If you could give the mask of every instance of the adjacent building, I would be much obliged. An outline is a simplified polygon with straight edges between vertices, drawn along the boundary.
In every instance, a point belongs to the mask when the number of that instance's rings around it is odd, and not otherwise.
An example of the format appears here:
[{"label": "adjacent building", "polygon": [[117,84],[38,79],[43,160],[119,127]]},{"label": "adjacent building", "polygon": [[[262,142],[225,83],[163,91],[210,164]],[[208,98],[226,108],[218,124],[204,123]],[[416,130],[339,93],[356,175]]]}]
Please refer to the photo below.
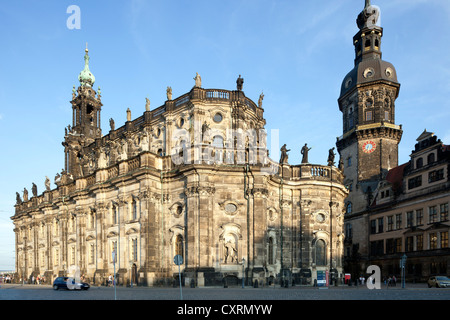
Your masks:
[{"label": "adjacent building", "polygon": [[430,132],[424,131],[418,138],[409,163],[398,165],[398,147],[403,133],[401,125],[397,125],[395,119],[395,101],[398,96],[400,87],[394,66],[382,59],[381,44],[383,30],[378,24],[380,9],[367,1],[363,11],[358,15],[357,22],[359,30],[353,38],[355,49],[354,68],[344,77],[338,102],[343,116],[343,135],[337,139],[337,146],[344,169],[344,183],[350,192],[346,200],[345,229],[345,270],[354,277],[365,275],[368,265],[378,265],[381,269],[382,275],[386,277],[394,275],[400,277],[402,273],[400,261],[406,257],[405,274],[407,280],[418,281],[425,280],[428,276],[438,274],[449,274],[450,254],[448,239],[449,222],[448,217],[448,206],[450,201],[449,148]]}]

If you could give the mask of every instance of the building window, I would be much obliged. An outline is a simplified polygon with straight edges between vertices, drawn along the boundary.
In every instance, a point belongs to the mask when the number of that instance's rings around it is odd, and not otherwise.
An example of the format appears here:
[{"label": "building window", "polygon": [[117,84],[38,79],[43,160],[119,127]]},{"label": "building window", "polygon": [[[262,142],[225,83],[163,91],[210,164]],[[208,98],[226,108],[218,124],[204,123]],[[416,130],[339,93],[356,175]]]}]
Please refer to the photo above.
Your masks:
[{"label": "building window", "polygon": [[402,238],[399,238],[395,239],[395,253],[403,252],[402,251]]},{"label": "building window", "polygon": [[406,239],[405,246],[405,250],[406,252],[411,251],[415,250],[414,249],[413,246],[413,242],[414,238],[411,236],[412,237],[407,237]]},{"label": "building window", "polygon": [[428,155],[427,159],[427,163],[428,165],[434,162],[435,161],[435,157],[434,153],[432,153]]},{"label": "building window", "polygon": [[370,246],[371,254],[371,255],[375,256],[379,255],[383,255],[384,253],[384,242],[383,240],[379,240],[377,241],[372,241]]},{"label": "building window", "polygon": [[401,229],[402,225],[401,227],[402,221],[402,214],[397,214],[396,217],[396,226],[395,224],[396,230]]},{"label": "building window", "polygon": [[440,247],[441,249],[446,248],[448,248],[449,243],[448,240],[448,231],[444,231],[446,232],[441,232],[440,235]]},{"label": "building window", "polygon": [[416,169],[423,167],[423,160],[422,158],[418,158],[416,161]]},{"label": "building window", "polygon": [[416,243],[417,251],[419,251],[423,250],[423,235],[417,235],[416,238]]},{"label": "building window", "polygon": [[437,206],[432,206],[428,208],[429,210],[429,222],[430,224],[433,223],[437,222]]},{"label": "building window", "polygon": [[352,159],[353,158],[349,157],[347,159],[347,167],[350,167],[352,164]]},{"label": "building window", "polygon": [[383,218],[379,218],[378,221],[378,233],[382,233],[383,231]]},{"label": "building window", "polygon": [[438,169],[440,170],[436,170],[429,172],[428,177],[428,182],[430,183],[445,179],[444,178],[444,169]]},{"label": "building window", "polygon": [[372,234],[376,234],[376,220],[371,220],[370,233]]},{"label": "building window", "polygon": [[449,220],[448,219],[448,203],[445,203],[440,205],[440,220],[441,222]]},{"label": "building window", "polygon": [[322,266],[326,265],[326,246],[325,241],[320,239],[320,240],[317,241],[315,246],[316,252],[316,265],[318,266]]},{"label": "building window", "polygon": [[350,202],[348,202],[346,208],[346,212],[347,214],[352,213],[352,203]]},{"label": "building window", "polygon": [[352,224],[348,223],[347,223],[345,227],[345,235],[346,239],[352,239]]},{"label": "building window", "polygon": [[364,120],[369,121],[373,120],[373,112],[371,111],[366,111],[365,116],[366,119]]},{"label": "building window", "polygon": [[392,231],[393,229],[393,216],[388,216],[387,219],[387,231]]},{"label": "building window", "polygon": [[390,238],[392,239],[387,239],[386,242],[386,252],[387,254],[391,254],[394,253],[395,248],[394,245],[394,239]]},{"label": "building window", "polygon": [[418,226],[423,224],[423,209],[417,209],[416,212],[416,225],[418,225]]},{"label": "building window", "polygon": [[422,176],[417,176],[408,180],[408,189],[412,189],[418,187],[420,187],[422,182]]},{"label": "building window", "polygon": [[389,111],[386,111],[384,112],[385,116],[384,115],[385,120],[389,121],[390,120],[389,117]]},{"label": "building window", "polygon": [[430,233],[429,236],[429,248],[430,250],[437,249],[437,234],[435,233]]},{"label": "building window", "polygon": [[132,220],[137,220],[137,201],[134,199],[133,198],[132,205]]},{"label": "building window", "polygon": [[406,213],[407,219],[407,226],[405,227],[409,228],[414,226],[413,217],[414,217],[413,215],[413,211],[410,211]]}]

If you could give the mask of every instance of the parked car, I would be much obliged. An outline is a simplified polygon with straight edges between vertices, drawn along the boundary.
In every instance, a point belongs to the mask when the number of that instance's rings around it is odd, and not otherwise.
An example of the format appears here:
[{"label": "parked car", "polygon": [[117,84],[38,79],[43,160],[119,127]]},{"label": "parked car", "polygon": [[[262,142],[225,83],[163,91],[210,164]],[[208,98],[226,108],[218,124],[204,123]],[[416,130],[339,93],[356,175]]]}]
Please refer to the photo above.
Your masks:
[{"label": "parked car", "polygon": [[[56,290],[60,289],[60,288],[64,289],[81,290],[87,290],[91,287],[88,283],[82,282],[75,282],[74,278],[64,277],[58,277],[54,280],[53,285],[53,289]],[[71,282],[68,286],[68,281],[73,281]]]},{"label": "parked car", "polygon": [[448,277],[444,276],[433,276],[429,278],[428,283],[428,287],[431,288],[431,287],[444,288],[450,287],[450,280]]}]

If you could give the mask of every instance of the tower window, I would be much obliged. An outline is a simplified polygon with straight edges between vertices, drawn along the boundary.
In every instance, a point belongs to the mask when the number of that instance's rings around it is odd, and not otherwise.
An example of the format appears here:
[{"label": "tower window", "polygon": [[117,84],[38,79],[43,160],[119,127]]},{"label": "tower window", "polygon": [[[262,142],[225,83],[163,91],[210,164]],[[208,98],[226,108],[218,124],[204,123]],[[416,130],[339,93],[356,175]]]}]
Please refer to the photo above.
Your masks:
[{"label": "tower window", "polygon": [[385,117],[384,115],[385,120],[390,120],[389,117],[389,113],[390,112],[386,111],[384,113]]},{"label": "tower window", "polygon": [[366,111],[365,117],[366,119],[364,120],[368,121],[372,121],[373,119],[373,112],[371,111]]},{"label": "tower window", "polygon": [[371,45],[371,43],[370,39],[367,39],[365,42],[365,51],[369,50]]}]

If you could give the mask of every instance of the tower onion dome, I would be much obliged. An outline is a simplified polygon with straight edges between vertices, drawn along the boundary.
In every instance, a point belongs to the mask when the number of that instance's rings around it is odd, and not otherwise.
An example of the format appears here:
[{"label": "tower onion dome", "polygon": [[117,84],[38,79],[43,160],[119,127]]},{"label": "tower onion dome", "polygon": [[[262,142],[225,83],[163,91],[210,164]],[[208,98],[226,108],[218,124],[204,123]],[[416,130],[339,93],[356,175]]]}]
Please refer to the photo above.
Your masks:
[{"label": "tower onion dome", "polygon": [[95,78],[93,74],[91,72],[89,68],[89,59],[88,50],[86,47],[85,52],[86,52],[84,58],[85,62],[85,66],[83,70],[79,74],[78,78],[80,82],[81,86],[91,87],[93,86],[95,82]]},{"label": "tower onion dome", "polygon": [[340,97],[342,97],[358,86],[379,81],[398,84],[396,71],[393,65],[386,61],[382,60],[381,41],[383,29],[379,24],[380,8],[370,4],[370,0],[366,0],[364,8],[357,18],[356,21],[359,31],[353,38],[353,42],[355,49],[355,67],[347,74],[342,83]]}]

